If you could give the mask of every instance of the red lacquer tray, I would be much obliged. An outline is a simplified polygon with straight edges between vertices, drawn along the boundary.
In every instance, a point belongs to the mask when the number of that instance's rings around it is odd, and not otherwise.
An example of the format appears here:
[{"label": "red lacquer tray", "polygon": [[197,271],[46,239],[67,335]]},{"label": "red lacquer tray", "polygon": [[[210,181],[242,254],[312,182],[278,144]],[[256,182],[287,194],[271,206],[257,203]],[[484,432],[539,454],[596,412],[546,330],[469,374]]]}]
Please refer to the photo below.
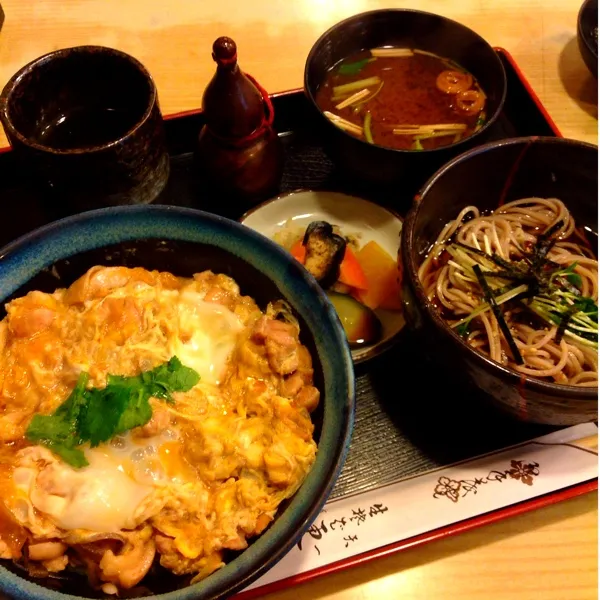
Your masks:
[{"label": "red lacquer tray", "polygon": [[[335,499],[366,492],[408,478],[412,478],[449,465],[520,444],[551,432],[551,428],[512,422],[498,414],[470,394],[459,411],[439,401],[445,391],[426,374],[428,368],[411,350],[410,332],[403,331],[397,344],[382,356],[356,367],[357,407],[353,440],[346,464],[331,497]],[[301,89],[272,95],[276,118],[275,125],[285,146],[286,156],[281,192],[303,189],[326,189],[358,195],[401,209],[384,190],[358,190],[351,181],[336,169],[322,148],[309,105]],[[539,497],[439,528],[272,583],[265,587],[241,593],[240,597],[253,597],[435,540],[596,490],[596,478]],[[156,203],[195,207],[236,218],[242,215],[224,213],[223,204],[204,187],[200,190],[194,175],[192,152],[203,117],[199,110],[165,117],[165,124],[171,159],[171,176],[168,184]],[[60,208],[47,202],[29,184],[27,169],[19,163],[7,148],[0,151],[0,196],[3,200],[4,217],[0,222],[0,246],[33,229],[65,215]],[[562,136],[508,51],[497,48],[508,77],[508,93],[503,113],[490,132],[491,139],[525,136]],[[425,382],[422,403],[399,403],[396,395],[395,366],[403,363],[405,371]]]}]

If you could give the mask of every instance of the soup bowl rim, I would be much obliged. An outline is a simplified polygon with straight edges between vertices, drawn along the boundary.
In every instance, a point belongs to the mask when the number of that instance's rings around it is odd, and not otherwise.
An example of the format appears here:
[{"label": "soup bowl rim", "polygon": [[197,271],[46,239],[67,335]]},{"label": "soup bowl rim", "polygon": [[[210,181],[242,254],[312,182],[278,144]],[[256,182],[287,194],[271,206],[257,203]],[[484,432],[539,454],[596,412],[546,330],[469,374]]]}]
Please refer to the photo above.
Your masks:
[{"label": "soup bowl rim", "polygon": [[[451,149],[458,149],[472,143],[474,139],[483,134],[495,123],[503,111],[507,94],[508,82],[505,69],[494,47],[479,34],[472,29],[458,21],[436,13],[408,8],[385,8],[361,12],[341,20],[322,33],[312,46],[305,62],[304,77],[304,91],[309,100],[311,105],[333,129],[347,139],[384,151],[391,152],[401,155],[423,155],[428,156],[442,153]],[[316,101],[317,87],[314,91],[309,83],[309,71],[319,47],[331,34],[364,17],[375,16],[381,14],[416,14],[424,17],[437,18],[467,32],[477,38],[491,50],[494,55],[502,77],[501,86],[501,93],[496,111],[488,117],[482,127],[468,136],[456,142],[433,148],[418,150],[396,148],[368,142],[355,136],[336,126],[324,115],[323,111]]]}]

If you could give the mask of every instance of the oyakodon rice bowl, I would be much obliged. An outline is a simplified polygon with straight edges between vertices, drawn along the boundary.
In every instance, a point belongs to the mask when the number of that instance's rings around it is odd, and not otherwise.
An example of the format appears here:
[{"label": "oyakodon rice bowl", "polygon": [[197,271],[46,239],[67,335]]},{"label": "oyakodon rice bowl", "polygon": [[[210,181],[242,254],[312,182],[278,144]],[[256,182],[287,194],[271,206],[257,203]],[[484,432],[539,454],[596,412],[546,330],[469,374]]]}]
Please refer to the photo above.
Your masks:
[{"label": "oyakodon rice bowl", "polygon": [[275,521],[281,504],[291,499],[316,466],[318,434],[311,418],[319,406],[325,386],[312,343],[303,343],[304,327],[291,304],[280,296],[261,306],[250,294],[244,294],[234,276],[204,268],[184,275],[145,266],[94,264],[70,285],[42,291],[30,283],[28,294],[15,293],[6,306],[7,315],[0,324],[0,555],[42,582],[73,571],[85,574],[92,588],[109,595],[141,590],[156,568],[187,577],[191,584],[221,576],[234,552],[243,551]]}]

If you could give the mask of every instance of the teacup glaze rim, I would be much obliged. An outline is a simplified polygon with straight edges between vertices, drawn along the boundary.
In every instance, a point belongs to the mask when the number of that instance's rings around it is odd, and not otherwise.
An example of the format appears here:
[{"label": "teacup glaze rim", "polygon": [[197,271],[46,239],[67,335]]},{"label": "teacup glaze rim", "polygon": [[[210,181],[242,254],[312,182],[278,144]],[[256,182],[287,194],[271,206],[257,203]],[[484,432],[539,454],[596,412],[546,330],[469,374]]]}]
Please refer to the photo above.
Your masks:
[{"label": "teacup glaze rim", "polygon": [[[82,45],[63,48],[41,55],[23,66],[11,77],[4,87],[0,95],[0,121],[5,129],[10,144],[12,136],[22,144],[33,149],[50,154],[59,155],[78,155],[95,153],[110,149],[122,143],[135,134],[149,119],[155,106],[158,106],[158,95],[156,85],[149,71],[138,59],[127,53],[109,46],[95,45]],[[68,58],[71,53],[89,53],[93,51],[117,55],[131,64],[140,71],[149,85],[149,96],[146,109],[141,117],[136,121],[135,125],[118,138],[107,143],[83,148],[59,149],[42,144],[24,135],[15,127],[9,114],[9,106],[11,98],[23,78],[38,68],[53,60]]]}]

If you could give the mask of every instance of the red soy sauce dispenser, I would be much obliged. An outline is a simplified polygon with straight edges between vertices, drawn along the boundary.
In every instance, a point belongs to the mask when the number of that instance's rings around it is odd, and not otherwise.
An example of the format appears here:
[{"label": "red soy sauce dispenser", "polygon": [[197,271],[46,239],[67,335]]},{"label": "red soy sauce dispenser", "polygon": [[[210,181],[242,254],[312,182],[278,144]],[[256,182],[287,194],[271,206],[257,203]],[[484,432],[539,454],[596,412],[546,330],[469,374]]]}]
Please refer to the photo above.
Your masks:
[{"label": "red soy sauce dispenser", "polygon": [[274,110],[267,93],[251,76],[242,72],[237,63],[237,50],[235,42],[227,37],[220,37],[214,42],[212,56],[217,65],[216,72],[204,91],[202,102],[205,122],[199,133],[196,150],[196,164],[203,181],[210,185],[212,191],[228,196],[219,200],[227,202],[229,198],[241,209],[247,208],[277,193],[283,170],[283,147],[273,127]]}]

